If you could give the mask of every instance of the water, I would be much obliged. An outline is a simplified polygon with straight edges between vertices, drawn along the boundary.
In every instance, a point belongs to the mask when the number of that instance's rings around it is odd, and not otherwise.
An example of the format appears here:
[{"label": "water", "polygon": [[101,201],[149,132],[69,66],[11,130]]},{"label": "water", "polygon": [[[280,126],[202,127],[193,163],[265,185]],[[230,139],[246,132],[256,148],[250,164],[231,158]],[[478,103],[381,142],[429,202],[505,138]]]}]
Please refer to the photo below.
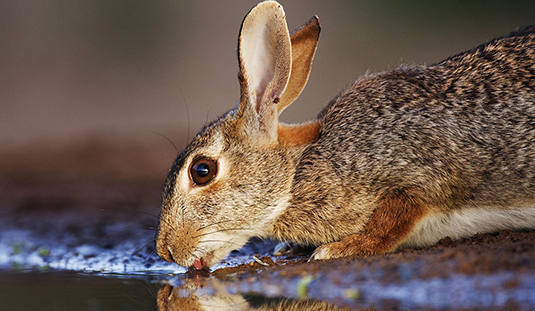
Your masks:
[{"label": "water", "polygon": [[443,310],[474,309],[501,310],[512,308],[519,310],[532,310],[535,306],[535,282],[532,275],[520,277],[518,287],[512,288],[506,284],[517,277],[506,274],[487,276],[453,276],[447,279],[413,280],[407,283],[386,285],[370,280],[348,284],[342,283],[333,283],[331,278],[324,275],[291,279],[275,278],[270,282],[252,278],[242,280],[224,281],[211,277],[197,277],[187,278],[184,274],[172,277],[160,274],[152,275],[104,274],[86,273],[67,271],[5,271],[0,274],[0,299],[3,310],[191,310],[247,310],[263,308],[267,310],[277,307],[281,310],[359,310],[365,308],[373,308],[377,310],[405,309],[416,310]]},{"label": "water", "polygon": [[[11,310],[270,310],[356,310],[364,308],[389,309],[434,309],[438,310],[477,309],[501,310],[513,307],[519,310],[535,309],[535,275],[528,273],[521,274],[510,271],[488,274],[462,275],[456,274],[434,277],[423,277],[419,263],[399,263],[394,271],[386,265],[379,268],[359,269],[346,262],[345,266],[327,265],[319,270],[305,263],[295,265],[296,259],[271,257],[282,269],[228,271],[224,273],[188,272],[184,268],[159,260],[154,253],[152,238],[142,227],[143,217],[133,221],[112,221],[102,224],[102,218],[83,216],[89,225],[84,231],[72,230],[72,223],[80,220],[69,213],[57,213],[50,217],[37,217],[26,221],[30,226],[4,216],[0,223],[0,298],[2,309]],[[254,240],[240,251],[231,253],[225,261],[212,268],[212,271],[246,264],[254,262],[253,255],[270,256],[275,242]],[[394,272],[399,276],[390,281],[385,281],[385,274]],[[48,227],[47,232],[42,232],[41,226]]]}]

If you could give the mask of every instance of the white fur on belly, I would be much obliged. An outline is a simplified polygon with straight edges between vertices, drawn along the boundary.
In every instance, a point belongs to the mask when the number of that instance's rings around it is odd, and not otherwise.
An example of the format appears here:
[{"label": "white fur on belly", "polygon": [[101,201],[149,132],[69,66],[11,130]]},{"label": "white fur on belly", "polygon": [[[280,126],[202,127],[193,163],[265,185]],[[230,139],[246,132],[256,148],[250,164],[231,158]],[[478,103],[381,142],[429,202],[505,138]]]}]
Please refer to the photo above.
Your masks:
[{"label": "white fur on belly", "polygon": [[505,209],[489,208],[471,208],[445,213],[436,213],[427,216],[420,221],[402,244],[397,248],[401,249],[407,247],[421,247],[434,244],[444,237],[449,237],[453,239],[458,239],[471,236],[478,233],[485,233],[497,231],[503,229],[518,229],[535,228],[535,208],[530,208]]}]

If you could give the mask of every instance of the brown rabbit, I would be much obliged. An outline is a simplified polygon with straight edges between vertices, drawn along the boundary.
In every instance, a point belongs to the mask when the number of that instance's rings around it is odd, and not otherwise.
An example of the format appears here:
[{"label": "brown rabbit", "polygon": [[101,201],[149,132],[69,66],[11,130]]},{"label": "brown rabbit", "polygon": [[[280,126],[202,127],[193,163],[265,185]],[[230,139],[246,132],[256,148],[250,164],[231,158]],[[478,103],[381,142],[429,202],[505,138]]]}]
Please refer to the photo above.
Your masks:
[{"label": "brown rabbit", "polygon": [[242,22],[238,51],[241,98],[235,108],[202,130],[176,160],[170,172],[164,189],[159,230],[156,240],[157,253],[164,259],[198,269],[215,264],[232,250],[241,247],[251,236],[270,237],[302,245],[317,246],[311,258],[320,259],[381,254],[409,247],[430,245],[447,236],[455,239],[506,228],[535,228],[535,27],[525,28],[431,66],[405,66],[389,71],[362,77],[349,85],[330,101],[314,120],[299,124],[283,124],[278,121],[278,115],[297,98],[307,81],[320,32],[319,22],[316,16],[289,36],[283,8],[276,1],[265,1],[253,8]]}]

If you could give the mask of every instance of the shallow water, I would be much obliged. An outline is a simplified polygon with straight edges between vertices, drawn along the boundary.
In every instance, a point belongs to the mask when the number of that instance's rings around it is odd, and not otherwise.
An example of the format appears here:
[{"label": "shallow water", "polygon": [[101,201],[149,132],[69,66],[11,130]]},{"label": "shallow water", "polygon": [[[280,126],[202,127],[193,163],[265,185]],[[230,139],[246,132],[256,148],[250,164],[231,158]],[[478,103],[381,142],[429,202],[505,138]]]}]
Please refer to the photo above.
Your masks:
[{"label": "shallow water", "polygon": [[[275,261],[277,265],[290,270],[264,269],[259,265],[253,266],[253,255],[270,256],[275,242],[253,240],[241,250],[233,252],[223,261],[214,267],[211,271],[247,264],[252,269],[243,269],[238,273],[227,269],[222,273],[186,273],[187,269],[160,260],[154,253],[152,234],[144,230],[147,224],[153,226],[154,218],[135,217],[135,221],[109,221],[107,215],[84,215],[79,213],[36,214],[20,219],[13,216],[0,219],[0,298],[2,309],[11,310],[196,310],[268,310],[276,308],[284,310],[358,310],[363,308],[390,309],[435,309],[439,310],[470,309],[490,309],[499,310],[513,307],[520,310],[535,309],[535,275],[508,270],[492,274],[449,274],[445,276],[423,277],[418,263],[396,263],[395,271],[386,265],[366,270],[349,266],[326,265],[318,269],[302,264],[294,267],[295,259],[268,257],[261,258]],[[74,229],[72,225],[84,219],[87,225],[84,229]],[[384,275],[395,273],[397,277],[384,279]],[[299,274],[286,273],[292,269],[300,269]]]},{"label": "shallow water", "polygon": [[155,294],[159,289],[158,283],[153,281],[150,277],[139,278],[127,277],[103,277],[92,274],[68,271],[27,271],[21,272],[0,272],[0,298],[1,304],[0,309],[5,310],[129,310],[155,310]]},{"label": "shallow water", "polygon": [[[530,310],[535,308],[535,279],[531,275],[518,278],[509,274],[486,276],[453,276],[447,279],[415,280],[400,284],[384,285],[371,279],[353,283],[334,282],[332,277],[323,275],[307,276],[292,279],[274,278],[270,283],[254,278],[224,281],[211,277],[194,276],[189,278],[182,274],[172,277],[161,274],[152,275],[102,274],[50,270],[46,271],[5,271],[0,274],[0,299],[3,310],[229,310],[297,310],[359,310],[365,308],[372,308],[380,310],[403,309],[417,310],[421,309],[432,310],[478,309],[501,310],[505,309]],[[516,286],[512,288],[509,284],[514,278]]]}]

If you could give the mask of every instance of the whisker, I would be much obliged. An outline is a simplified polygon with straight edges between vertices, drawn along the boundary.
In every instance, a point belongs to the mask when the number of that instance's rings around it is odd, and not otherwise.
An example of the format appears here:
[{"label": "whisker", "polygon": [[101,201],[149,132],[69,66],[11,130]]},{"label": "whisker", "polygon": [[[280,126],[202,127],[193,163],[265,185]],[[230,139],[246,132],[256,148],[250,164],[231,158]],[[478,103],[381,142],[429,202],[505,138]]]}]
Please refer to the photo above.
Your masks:
[{"label": "whisker", "polygon": [[197,235],[191,238],[194,238],[192,239],[204,236],[221,232],[230,231],[247,230],[252,230],[249,228],[236,228],[234,229],[222,229],[214,231],[201,234]]},{"label": "whisker", "polygon": [[243,245],[229,241],[219,240],[202,240],[204,241],[199,241],[199,243],[212,242],[222,242],[228,244],[232,244],[237,246],[241,248]]},{"label": "whisker", "polygon": [[195,252],[199,249],[197,246],[193,252],[187,249],[186,250],[191,257],[194,257],[195,256],[194,253]]},{"label": "whisker", "polygon": [[200,231],[209,227],[212,226],[223,223],[232,221],[230,220],[225,220],[223,221],[216,222],[202,227],[201,227],[196,230],[199,231]]},{"label": "whisker", "polygon": [[190,120],[189,111],[186,98],[185,99],[184,93],[181,87],[179,85],[180,92],[183,99],[186,111],[187,119],[187,126],[188,124],[187,131],[187,138],[186,145],[190,144],[189,143],[190,135]]},{"label": "whisker", "polygon": [[216,302],[218,303],[214,304],[203,302],[203,306],[209,307],[211,309],[209,310],[219,309],[224,310],[228,310],[229,307],[238,307],[244,305],[249,305],[249,302],[245,301],[236,303],[236,302],[228,300],[223,300],[228,304],[226,305],[221,305],[221,302]]},{"label": "whisker", "polygon": [[205,121],[204,126],[206,126],[208,122],[209,110],[207,110],[206,118]]},{"label": "whisker", "polygon": [[165,169],[158,173],[157,177],[156,175],[156,178],[160,177],[160,175],[166,172],[170,172],[172,170],[170,169]]},{"label": "whisker", "polygon": [[157,298],[157,293],[154,291],[153,290],[149,285],[148,283],[145,283],[145,287],[153,298]]},{"label": "whisker", "polygon": [[114,236],[120,233],[136,230],[141,229],[146,229],[146,228],[133,225],[127,225],[129,226],[125,226],[119,229],[111,230],[106,234],[102,235],[102,237],[106,238]]},{"label": "whisker", "polygon": [[[157,250],[155,248],[148,256],[147,258],[151,258],[153,255],[157,254]],[[159,257],[158,255],[158,259],[162,259]]]},{"label": "whisker", "polygon": [[148,212],[137,210],[132,210],[116,208],[112,209],[104,209],[102,208],[98,210],[102,212],[113,212],[117,211],[124,212],[133,212],[142,214],[150,216],[159,220],[160,220],[160,217],[154,214]]},{"label": "whisker", "polygon": [[177,155],[180,153],[178,149],[172,140],[165,135],[157,132],[152,132],[150,133],[158,135],[164,138],[173,146],[175,150]]}]

